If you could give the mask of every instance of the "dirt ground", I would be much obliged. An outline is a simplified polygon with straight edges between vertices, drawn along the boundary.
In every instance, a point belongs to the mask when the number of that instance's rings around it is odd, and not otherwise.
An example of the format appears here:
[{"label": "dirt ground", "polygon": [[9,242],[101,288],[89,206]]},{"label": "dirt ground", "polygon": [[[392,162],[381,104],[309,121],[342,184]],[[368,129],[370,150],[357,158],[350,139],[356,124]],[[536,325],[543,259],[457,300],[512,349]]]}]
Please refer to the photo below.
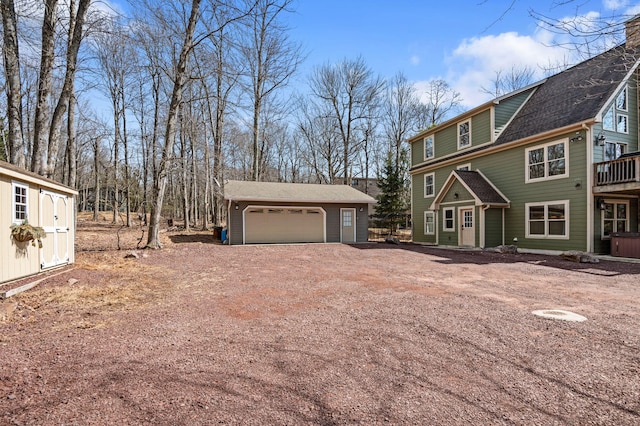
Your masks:
[{"label": "dirt ground", "polygon": [[[120,233],[120,251],[113,226],[79,223],[77,264],[28,291],[0,302],[0,425],[100,425],[123,424],[174,425],[215,424],[282,425],[403,424],[640,424],[640,264],[604,261],[598,264],[578,264],[548,256],[454,251],[410,245],[369,244],[341,245],[224,246],[213,242],[210,234],[165,232],[163,250],[137,251],[139,258],[125,258],[140,238],[141,228]],[[539,318],[530,312],[540,309],[565,309],[587,317],[584,323]]]}]

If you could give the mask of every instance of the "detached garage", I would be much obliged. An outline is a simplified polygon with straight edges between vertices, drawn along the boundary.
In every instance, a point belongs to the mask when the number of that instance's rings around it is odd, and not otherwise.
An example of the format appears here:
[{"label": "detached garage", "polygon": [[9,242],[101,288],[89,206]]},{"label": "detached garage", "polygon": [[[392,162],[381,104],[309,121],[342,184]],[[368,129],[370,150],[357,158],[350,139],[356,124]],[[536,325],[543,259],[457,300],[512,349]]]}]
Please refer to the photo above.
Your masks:
[{"label": "detached garage", "polygon": [[342,242],[347,243],[366,242],[368,238],[368,205],[376,203],[375,199],[349,186],[343,185],[328,185],[261,182],[229,181],[225,184],[225,200],[228,209],[227,222],[227,233],[229,244],[298,243]]},{"label": "detached garage", "polygon": [[[66,265],[74,262],[75,201],[76,191],[70,188],[0,160],[0,283],[10,281],[38,273],[48,269]],[[30,226],[41,228],[44,233],[41,247],[34,241],[18,239],[12,233],[12,226],[24,226],[26,220]]]}]

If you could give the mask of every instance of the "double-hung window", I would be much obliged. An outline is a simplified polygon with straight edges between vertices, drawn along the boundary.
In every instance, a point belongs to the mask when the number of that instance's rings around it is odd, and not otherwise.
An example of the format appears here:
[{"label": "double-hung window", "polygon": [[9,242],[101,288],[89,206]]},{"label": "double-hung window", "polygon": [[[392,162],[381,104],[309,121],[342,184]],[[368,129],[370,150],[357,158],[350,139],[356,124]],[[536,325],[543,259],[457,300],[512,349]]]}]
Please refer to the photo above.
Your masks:
[{"label": "double-hung window", "polygon": [[17,224],[21,224],[28,219],[28,186],[26,185],[14,182],[12,184],[13,201],[12,206],[12,217],[13,223]]},{"label": "double-hung window", "polygon": [[467,147],[471,145],[471,121],[467,120],[458,124],[458,149],[462,149]]},{"label": "double-hung window", "polygon": [[433,158],[435,154],[434,147],[434,136],[432,135],[424,138],[424,158],[425,160]]},{"label": "double-hung window", "polygon": [[526,238],[548,238],[565,239],[569,238],[569,201],[555,201],[539,203],[529,203],[525,204],[526,213]]},{"label": "double-hung window", "polygon": [[628,219],[629,205],[628,201],[620,201],[606,200],[604,206],[605,207],[602,213],[602,231],[601,235],[603,239],[607,239],[611,237],[611,232],[626,232],[628,229]]},{"label": "double-hung window", "polygon": [[434,235],[435,233],[435,212],[433,211],[425,211],[424,214],[424,234],[427,235]]},{"label": "double-hung window", "polygon": [[446,231],[451,232],[455,231],[455,208],[451,207],[447,208],[443,208],[443,230]]},{"label": "double-hung window", "polygon": [[431,173],[429,174],[425,174],[424,177],[424,196],[425,198],[432,197],[435,195],[435,182],[434,175],[435,174]]},{"label": "double-hung window", "polygon": [[542,145],[526,149],[525,152],[527,169],[525,181],[528,182],[566,177],[568,176],[568,151],[567,140],[557,141]]}]

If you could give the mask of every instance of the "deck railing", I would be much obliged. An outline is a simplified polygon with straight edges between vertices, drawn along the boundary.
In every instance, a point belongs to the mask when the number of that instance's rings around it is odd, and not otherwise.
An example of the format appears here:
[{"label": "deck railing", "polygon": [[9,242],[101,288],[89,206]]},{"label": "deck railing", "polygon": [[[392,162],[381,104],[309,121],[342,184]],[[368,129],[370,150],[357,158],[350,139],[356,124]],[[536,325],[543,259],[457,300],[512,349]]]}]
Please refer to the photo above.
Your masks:
[{"label": "deck railing", "polygon": [[600,186],[620,184],[634,182],[640,182],[640,154],[604,162],[594,164],[594,174],[595,186]]}]

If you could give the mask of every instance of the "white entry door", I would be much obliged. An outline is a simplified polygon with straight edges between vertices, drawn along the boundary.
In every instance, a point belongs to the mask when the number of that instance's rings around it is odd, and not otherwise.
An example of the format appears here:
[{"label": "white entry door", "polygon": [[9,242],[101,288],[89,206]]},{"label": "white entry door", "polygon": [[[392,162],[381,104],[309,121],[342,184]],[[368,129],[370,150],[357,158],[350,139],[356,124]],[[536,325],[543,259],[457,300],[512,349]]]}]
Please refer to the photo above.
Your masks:
[{"label": "white entry door", "polygon": [[356,210],[351,208],[346,209],[341,209],[341,243],[356,243]]},{"label": "white entry door", "polygon": [[70,256],[69,252],[71,245],[69,239],[69,230],[73,220],[71,210],[70,201],[68,197],[64,195],[48,191],[41,190],[40,195],[40,223],[46,234],[42,249],[40,249],[41,257],[41,268],[43,269],[69,263]]},{"label": "white entry door", "polygon": [[460,239],[460,245],[465,246],[475,246],[475,233],[474,208],[459,208],[460,216],[460,222],[461,226]]}]

